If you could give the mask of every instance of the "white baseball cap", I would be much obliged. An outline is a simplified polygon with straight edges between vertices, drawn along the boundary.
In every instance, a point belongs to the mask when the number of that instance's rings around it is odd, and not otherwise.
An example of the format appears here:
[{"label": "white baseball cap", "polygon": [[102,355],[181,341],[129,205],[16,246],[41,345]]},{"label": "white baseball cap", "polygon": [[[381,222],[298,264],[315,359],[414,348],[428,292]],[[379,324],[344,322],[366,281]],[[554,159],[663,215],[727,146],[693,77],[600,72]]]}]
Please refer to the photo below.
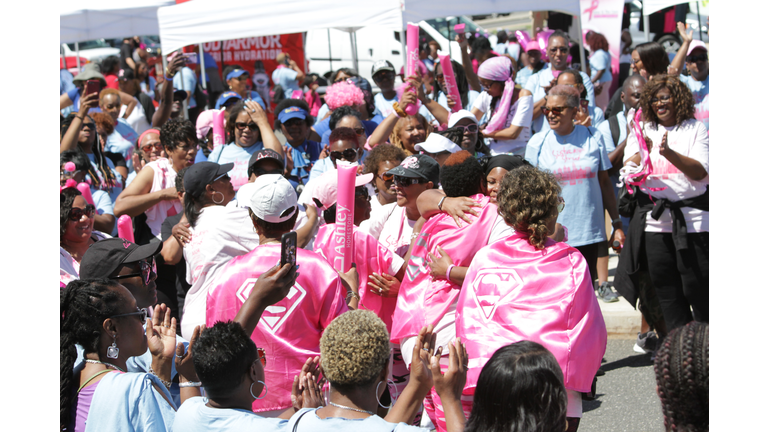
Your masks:
[{"label": "white baseball cap", "polygon": [[[326,172],[318,178],[318,182],[315,187],[313,193],[313,200],[317,208],[322,211],[327,209],[336,204],[338,192],[338,173],[335,168]],[[355,187],[364,185],[370,183],[373,179],[373,173],[369,173],[355,176]]]},{"label": "white baseball cap", "polygon": [[290,183],[281,174],[267,174],[258,177],[254,183],[254,188],[258,191],[251,196],[249,208],[258,218],[270,223],[279,223],[289,220],[298,210],[297,195]]},{"label": "white baseball cap", "polygon": [[462,109],[454,113],[450,114],[448,125],[449,128],[455,126],[457,122],[465,118],[471,118],[476,125],[477,123],[477,119],[474,114],[467,110]]},{"label": "white baseball cap", "polygon": [[415,145],[416,150],[434,154],[446,151],[453,153],[461,150],[461,148],[449,139],[437,133],[431,133],[424,142]]}]

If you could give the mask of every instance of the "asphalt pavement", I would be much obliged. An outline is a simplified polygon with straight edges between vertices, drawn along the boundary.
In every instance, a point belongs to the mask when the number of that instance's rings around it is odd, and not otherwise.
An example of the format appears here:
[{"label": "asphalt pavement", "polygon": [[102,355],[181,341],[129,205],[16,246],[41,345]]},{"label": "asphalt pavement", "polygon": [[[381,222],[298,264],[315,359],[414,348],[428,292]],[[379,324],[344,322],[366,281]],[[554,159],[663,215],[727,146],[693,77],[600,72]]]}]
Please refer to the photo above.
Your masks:
[{"label": "asphalt pavement", "polygon": [[635,339],[609,338],[604,362],[602,368],[606,372],[604,376],[598,377],[597,386],[597,398],[593,401],[583,401],[583,415],[578,432],[646,432],[664,432],[663,417],[659,398],[656,392],[656,385],[653,364],[650,359],[651,354],[639,354],[633,351]]}]

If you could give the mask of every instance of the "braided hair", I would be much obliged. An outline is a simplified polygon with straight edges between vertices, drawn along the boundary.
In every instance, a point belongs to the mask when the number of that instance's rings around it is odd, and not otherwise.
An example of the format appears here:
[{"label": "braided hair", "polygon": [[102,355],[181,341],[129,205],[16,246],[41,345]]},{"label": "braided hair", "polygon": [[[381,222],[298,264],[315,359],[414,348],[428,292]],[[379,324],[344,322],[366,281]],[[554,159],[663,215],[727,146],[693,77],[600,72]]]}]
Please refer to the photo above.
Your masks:
[{"label": "braided hair", "polygon": [[105,279],[97,279],[88,281],[76,280],[69,283],[61,293],[60,300],[60,429],[63,430],[69,427],[74,393],[72,388],[74,378],[73,369],[77,354],[75,344],[81,345],[86,353],[93,353],[98,351],[100,335],[100,329],[105,319],[118,313],[118,308],[125,300],[119,293],[112,289],[118,283]]},{"label": "braided hair", "polygon": [[[456,82],[456,84],[461,100],[463,108],[469,107],[468,96],[469,88],[465,73],[462,65],[455,60],[451,60],[452,67]],[[447,95],[446,90],[441,87],[439,81],[436,79],[433,88],[433,100],[437,100],[439,91]]]},{"label": "braided hair", "polygon": [[685,326],[672,330],[664,340],[657,353],[654,364],[658,393],[660,397],[666,430],[692,432],[709,431],[709,331],[708,324],[694,321]]},{"label": "braided hair", "polygon": [[60,194],[60,243],[63,243],[64,236],[66,231],[68,218],[76,197],[81,195],[80,191],[70,186],[69,188],[63,189]]},{"label": "braided hair", "polygon": [[[94,161],[97,168],[95,169],[91,163],[88,169],[88,174],[94,187],[105,191],[111,193],[113,187],[117,185],[117,180],[115,174],[109,166],[100,144],[98,134],[94,129],[95,138],[91,146],[91,150],[94,155]],[[73,112],[68,115],[61,124],[61,137],[63,137],[77,114]],[[91,121],[95,123],[92,117],[88,116]],[[82,151],[78,145],[77,149]]]}]

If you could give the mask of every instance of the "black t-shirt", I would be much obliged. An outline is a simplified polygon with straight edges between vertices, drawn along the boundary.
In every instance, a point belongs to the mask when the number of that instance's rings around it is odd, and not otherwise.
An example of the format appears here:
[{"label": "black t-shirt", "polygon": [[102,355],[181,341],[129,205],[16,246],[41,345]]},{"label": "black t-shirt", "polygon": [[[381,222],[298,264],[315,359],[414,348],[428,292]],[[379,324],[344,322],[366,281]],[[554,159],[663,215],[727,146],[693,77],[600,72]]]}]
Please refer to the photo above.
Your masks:
[{"label": "black t-shirt", "polygon": [[128,168],[125,160],[122,154],[118,153],[110,152],[105,152],[107,151],[103,152],[104,156],[105,156],[112,161],[115,167],[119,167],[120,166]]},{"label": "black t-shirt", "polygon": [[144,110],[146,119],[151,126],[152,122],[152,118],[156,110],[151,98],[146,94],[141,92],[135,95],[138,100],[139,104],[141,105]]},{"label": "black t-shirt", "polygon": [[124,42],[120,48],[120,63],[121,69],[131,69],[126,60],[126,59],[130,58],[132,59],[133,48],[131,44]]},{"label": "black t-shirt", "polygon": [[[165,265],[158,267],[158,273],[166,273],[166,270],[175,267],[176,290],[179,308],[183,307],[184,301],[186,294],[191,287],[191,285],[186,282],[186,261],[182,258],[175,266]],[[167,217],[161,225],[161,238],[163,242],[172,236],[172,229],[181,219],[184,213],[180,213],[175,215]],[[157,278],[161,278],[159,274]]]}]

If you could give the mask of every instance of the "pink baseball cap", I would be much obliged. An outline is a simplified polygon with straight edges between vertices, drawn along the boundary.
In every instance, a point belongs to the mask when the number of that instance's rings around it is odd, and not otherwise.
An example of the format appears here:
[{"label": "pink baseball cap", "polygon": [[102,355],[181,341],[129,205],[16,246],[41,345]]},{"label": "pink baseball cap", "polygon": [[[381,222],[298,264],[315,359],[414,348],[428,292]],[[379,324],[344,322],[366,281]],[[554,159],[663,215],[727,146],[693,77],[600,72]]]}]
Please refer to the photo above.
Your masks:
[{"label": "pink baseball cap", "polygon": [[708,52],[708,50],[706,46],[702,41],[698,40],[693,40],[690,44],[686,55],[688,56],[691,55],[692,51],[697,48],[700,48]]},{"label": "pink baseball cap", "polygon": [[200,113],[196,121],[196,133],[198,139],[204,139],[213,126],[213,122],[214,114],[218,112],[218,110],[210,109]]},{"label": "pink baseball cap", "polygon": [[[338,179],[338,174],[336,168],[325,173],[317,180],[318,184],[314,187],[313,200],[318,210],[323,211],[337,203]],[[355,177],[355,187],[370,183],[374,177],[373,173],[360,175]]]},{"label": "pink baseball cap", "polygon": [[539,41],[535,40],[531,40],[526,44],[525,49],[525,51],[534,50],[543,51],[540,47]]}]

